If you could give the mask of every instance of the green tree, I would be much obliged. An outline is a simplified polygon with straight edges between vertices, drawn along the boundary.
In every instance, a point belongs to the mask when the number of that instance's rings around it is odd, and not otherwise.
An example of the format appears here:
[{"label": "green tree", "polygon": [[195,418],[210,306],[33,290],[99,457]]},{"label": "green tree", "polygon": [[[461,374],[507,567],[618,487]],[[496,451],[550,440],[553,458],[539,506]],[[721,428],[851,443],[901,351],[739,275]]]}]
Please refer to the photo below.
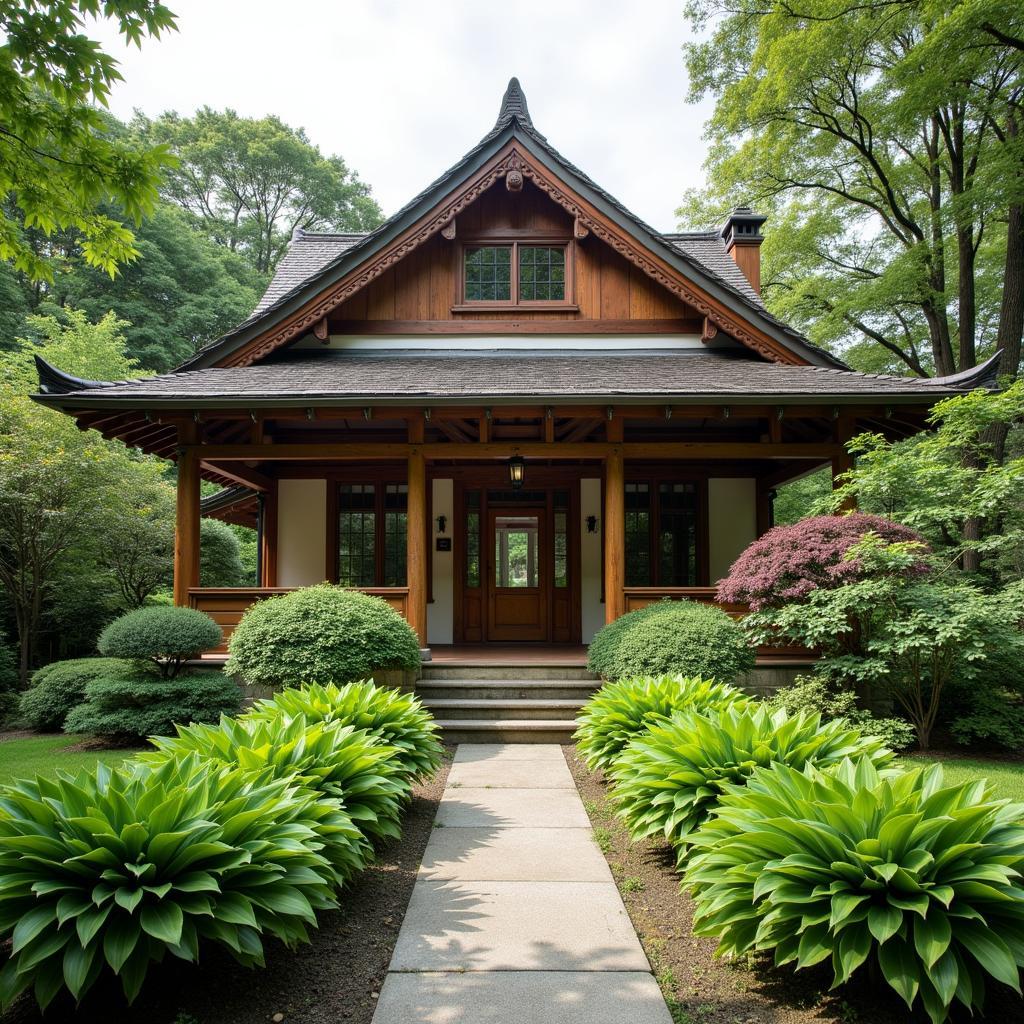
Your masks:
[{"label": "green tree", "polygon": [[200,525],[200,585],[206,587],[235,587],[243,585],[246,580],[246,573],[241,556],[241,547],[238,539],[230,526],[215,519],[203,518]]},{"label": "green tree", "polygon": [[859,367],[945,374],[975,365],[979,352],[1004,351],[1003,370],[1016,374],[1024,319],[1024,146],[1019,130],[1024,87],[1024,51],[997,37],[985,25],[1016,35],[1023,22],[1020,6],[988,0],[800,0],[795,4],[690,0],[686,14],[698,30],[714,24],[709,37],[685,47],[693,100],[713,95],[717,104],[707,130],[711,143],[708,190],[688,194],[680,214],[689,221],[707,222],[738,201],[752,202],[772,214],[773,224],[764,247],[766,300],[775,312],[803,326],[818,342],[843,349]]},{"label": "green tree", "polygon": [[0,211],[0,259],[11,262],[31,279],[50,279],[51,267],[26,240],[25,229],[35,229],[48,236],[56,231],[74,229],[81,234],[84,261],[112,275],[118,266],[137,256],[131,230],[101,209],[112,200],[136,223],[155,206],[161,172],[170,163],[167,147],[112,137],[99,107],[106,104],[111,85],[120,79],[116,61],[82,31],[86,17],[113,19],[125,40],[140,45],[144,36],[157,36],[176,27],[172,11],[155,0],[0,0]]},{"label": "green tree", "polygon": [[168,145],[179,161],[168,175],[163,195],[185,209],[214,240],[244,255],[260,274],[271,274],[294,229],[364,231],[379,225],[381,213],[368,188],[339,156],[324,156],[301,129],[293,129],[274,116],[245,119],[232,110],[216,111],[204,106],[191,119],[170,111],[153,121],[138,114],[131,127],[149,144]]}]

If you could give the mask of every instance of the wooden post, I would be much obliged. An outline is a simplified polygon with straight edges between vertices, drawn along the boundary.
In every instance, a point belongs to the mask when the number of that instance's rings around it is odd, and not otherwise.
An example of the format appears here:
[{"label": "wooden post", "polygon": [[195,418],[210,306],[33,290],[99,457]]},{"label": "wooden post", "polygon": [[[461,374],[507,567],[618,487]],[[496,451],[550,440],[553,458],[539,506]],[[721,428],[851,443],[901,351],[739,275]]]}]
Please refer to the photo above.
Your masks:
[{"label": "wooden post", "polygon": [[[851,470],[854,466],[854,459],[844,447],[855,434],[855,421],[851,416],[841,415],[835,421],[834,433],[836,442],[844,446],[842,451],[832,457],[832,468],[833,490],[840,486],[839,476]],[[856,501],[848,498],[843,504],[840,510],[844,512],[856,510]]]},{"label": "wooden post", "polygon": [[261,563],[261,578],[257,581],[260,587],[272,588],[277,586],[278,540],[278,481],[274,479],[272,487],[264,494]]},{"label": "wooden post", "polygon": [[[606,623],[611,623],[624,614],[625,556],[625,517],[624,458],[619,448],[612,448],[605,460],[605,502],[604,521],[605,599]],[[623,438],[623,426],[621,418],[614,418],[607,423],[608,438],[609,442],[621,442]]]},{"label": "wooden post", "polygon": [[183,449],[179,455],[177,463],[178,476],[174,560],[174,573],[173,596],[175,605],[185,607],[189,605],[189,589],[198,586],[200,561],[200,485],[199,458],[194,449]]},{"label": "wooden post", "polygon": [[[421,648],[427,647],[427,504],[425,460],[421,450],[413,447],[407,457],[407,557],[408,621],[418,637]],[[414,418],[409,421],[408,435],[410,444],[422,444],[424,437],[424,422],[422,418]]]}]

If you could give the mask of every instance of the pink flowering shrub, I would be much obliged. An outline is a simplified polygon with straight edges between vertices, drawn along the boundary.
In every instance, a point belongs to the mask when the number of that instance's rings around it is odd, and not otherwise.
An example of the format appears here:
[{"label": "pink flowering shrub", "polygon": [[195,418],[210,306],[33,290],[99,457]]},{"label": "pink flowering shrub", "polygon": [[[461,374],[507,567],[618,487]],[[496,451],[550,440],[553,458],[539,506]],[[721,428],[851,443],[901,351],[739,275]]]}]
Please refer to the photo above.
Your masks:
[{"label": "pink flowering shrub", "polygon": [[725,602],[748,603],[754,611],[802,601],[813,591],[821,588],[832,589],[862,578],[862,562],[856,558],[844,558],[849,549],[871,534],[886,542],[919,542],[923,558],[912,567],[915,574],[929,571],[923,556],[929,551],[920,535],[913,530],[876,515],[860,513],[839,516],[827,515],[808,518],[791,525],[776,526],[750,545],[733,564],[727,577],[718,583],[717,600]]}]

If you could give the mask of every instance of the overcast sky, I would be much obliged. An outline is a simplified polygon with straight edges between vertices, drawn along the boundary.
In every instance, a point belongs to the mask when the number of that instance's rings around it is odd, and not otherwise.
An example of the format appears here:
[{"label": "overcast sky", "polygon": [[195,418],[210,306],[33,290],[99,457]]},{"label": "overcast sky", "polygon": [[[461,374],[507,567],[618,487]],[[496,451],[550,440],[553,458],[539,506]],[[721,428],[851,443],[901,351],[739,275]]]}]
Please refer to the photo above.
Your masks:
[{"label": "overcast sky", "polygon": [[253,116],[273,113],[306,132],[323,151],[340,155],[369,183],[386,214],[393,212],[466,152],[492,127],[508,78],[519,76],[536,126],[555,147],[655,228],[671,230],[683,188],[700,183],[705,148],[701,129],[709,108],[686,106],[686,75],[681,50],[687,30],[678,0],[355,0],[164,0],[179,17],[179,32],[136,48],[125,48],[109,25],[90,29],[120,61],[125,80],[113,91],[112,112],[127,118],[135,107],[152,116],[173,108],[184,115],[204,104]]}]

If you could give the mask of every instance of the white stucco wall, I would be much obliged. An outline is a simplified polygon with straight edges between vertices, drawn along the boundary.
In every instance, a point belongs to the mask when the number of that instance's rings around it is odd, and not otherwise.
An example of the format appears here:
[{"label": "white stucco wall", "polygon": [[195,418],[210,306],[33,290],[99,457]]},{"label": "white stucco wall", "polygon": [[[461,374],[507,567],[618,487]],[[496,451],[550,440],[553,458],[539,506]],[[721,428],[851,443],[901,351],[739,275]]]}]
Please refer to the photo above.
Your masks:
[{"label": "white stucco wall", "polygon": [[278,587],[297,587],[313,585],[324,581],[326,569],[326,539],[327,481],[322,479],[283,479],[279,481],[278,504]]},{"label": "white stucco wall", "polygon": [[[605,607],[601,599],[602,544],[603,540],[603,510],[601,506],[601,479],[582,479],[581,484],[580,521],[581,573],[581,590],[582,614],[581,623],[582,641],[587,644],[604,624],[605,616]],[[600,525],[597,533],[587,533],[586,520],[589,515],[596,516]]]},{"label": "white stucco wall", "polygon": [[710,583],[714,585],[727,574],[731,565],[742,551],[757,537],[756,501],[756,480],[744,478],[713,478],[708,481],[709,553]]},{"label": "white stucco wall", "polygon": [[[455,526],[454,519],[454,482],[450,479],[434,479],[432,485],[432,521],[430,525],[432,568],[432,601],[428,606],[428,644],[453,644],[454,553],[450,550],[445,552],[438,551],[436,541],[439,536],[453,538]],[[439,534],[437,530],[437,518],[442,515],[447,517],[445,534]]]}]

